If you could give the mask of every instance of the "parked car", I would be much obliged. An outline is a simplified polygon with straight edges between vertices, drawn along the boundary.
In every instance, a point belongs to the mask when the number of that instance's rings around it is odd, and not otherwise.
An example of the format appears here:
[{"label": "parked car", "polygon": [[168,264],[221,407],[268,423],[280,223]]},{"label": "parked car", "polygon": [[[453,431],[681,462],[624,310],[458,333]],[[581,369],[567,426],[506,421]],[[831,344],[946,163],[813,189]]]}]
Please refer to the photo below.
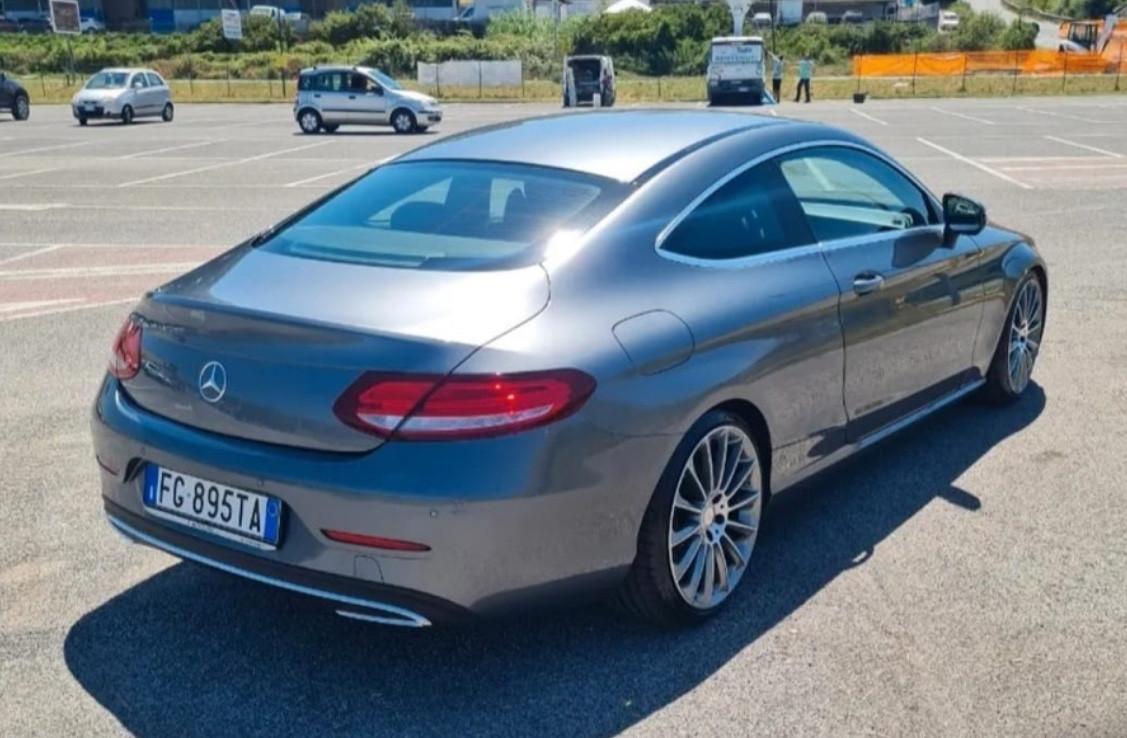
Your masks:
[{"label": "parked car", "polygon": [[33,34],[45,34],[53,32],[53,27],[50,20],[47,16],[40,15],[38,16],[21,18],[17,21],[20,33]]},{"label": "parked car", "polygon": [[1,13],[0,14],[0,33],[16,33],[20,30],[18,22]]},{"label": "parked car", "polygon": [[1006,402],[1026,394],[1044,331],[1047,272],[1029,237],[988,223],[984,207],[958,194],[938,198],[889,155],[852,133],[823,124],[705,110],[598,112],[512,121],[445,138],[376,166],[310,207],[141,298],[120,329],[92,411],[93,444],[108,523],[135,541],[237,576],[321,598],[349,618],[414,627],[600,595],[614,596],[628,611],[662,624],[690,623],[717,613],[757,568],[755,545],[770,500],[810,476],[975,391]]},{"label": "parked car", "polygon": [[118,68],[108,68],[100,71],[88,79],[84,85],[73,97],[71,103],[73,115],[83,127],[92,119],[118,119],[124,124],[131,124],[136,118],[159,117],[167,123],[173,120],[174,108],[169,87],[160,75],[150,69]]},{"label": "parked car", "polygon": [[848,10],[843,12],[840,18],[840,22],[843,24],[859,24],[864,22],[864,16],[862,12],[857,10]]},{"label": "parked car", "polygon": [[[600,97],[600,107],[610,107],[614,105],[616,94],[616,80],[613,61],[609,56],[599,55],[577,55],[564,58],[563,99],[563,107],[569,107],[573,105],[593,105],[596,92]],[[575,88],[569,91],[569,83]]]},{"label": "parked car", "polygon": [[754,104],[762,104],[764,97],[764,42],[760,36],[714,37],[710,44],[709,61],[706,72],[708,101],[711,106],[734,99],[750,100]]},{"label": "parked car", "polygon": [[17,81],[9,77],[5,72],[0,72],[0,110],[9,111],[14,120],[20,121],[27,120],[30,114],[30,100],[27,90]]},{"label": "parked car", "polygon": [[828,24],[828,17],[826,13],[822,11],[814,11],[806,15],[805,23],[814,24]]},{"label": "parked car", "polygon": [[307,134],[336,131],[341,124],[390,126],[398,133],[422,132],[442,121],[442,109],[436,100],[428,95],[402,88],[394,79],[374,68],[342,65],[338,66],[320,66],[304,69],[300,72],[297,95],[294,104],[294,116],[301,130]]},{"label": "parked car", "polygon": [[769,28],[772,26],[772,17],[770,13],[766,12],[757,12],[752,15],[751,24],[754,28],[760,29]]},{"label": "parked car", "polygon": [[82,34],[95,33],[100,33],[105,32],[106,28],[104,23],[96,18],[88,17],[83,17],[80,21],[80,30]]},{"label": "parked car", "polygon": [[958,14],[953,11],[940,11],[938,21],[938,32],[943,33],[953,32],[958,29],[960,20]]}]

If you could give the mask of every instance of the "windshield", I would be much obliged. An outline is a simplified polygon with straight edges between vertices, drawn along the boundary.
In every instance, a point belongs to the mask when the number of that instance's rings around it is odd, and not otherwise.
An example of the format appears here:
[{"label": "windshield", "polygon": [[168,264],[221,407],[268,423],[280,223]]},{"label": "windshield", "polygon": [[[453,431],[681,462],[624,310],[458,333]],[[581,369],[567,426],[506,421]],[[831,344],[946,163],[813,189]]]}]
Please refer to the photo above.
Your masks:
[{"label": "windshield", "polygon": [[763,55],[763,47],[761,42],[755,41],[748,41],[744,42],[734,42],[714,43],[711,48],[711,60],[713,64],[753,64],[761,62]]},{"label": "windshield", "polygon": [[544,244],[560,231],[583,232],[623,199],[627,187],[617,182],[561,170],[514,164],[434,161],[385,165],[373,170],[269,238],[260,248],[267,251],[302,257],[361,264],[440,269],[481,269],[538,263]]},{"label": "windshield", "polygon": [[378,70],[377,69],[370,70],[372,76],[386,89],[391,89],[396,90],[401,88],[399,84],[392,78]]},{"label": "windshield", "polygon": [[91,77],[84,87],[87,89],[101,89],[120,88],[125,87],[128,76],[128,74],[123,72],[100,72]]}]

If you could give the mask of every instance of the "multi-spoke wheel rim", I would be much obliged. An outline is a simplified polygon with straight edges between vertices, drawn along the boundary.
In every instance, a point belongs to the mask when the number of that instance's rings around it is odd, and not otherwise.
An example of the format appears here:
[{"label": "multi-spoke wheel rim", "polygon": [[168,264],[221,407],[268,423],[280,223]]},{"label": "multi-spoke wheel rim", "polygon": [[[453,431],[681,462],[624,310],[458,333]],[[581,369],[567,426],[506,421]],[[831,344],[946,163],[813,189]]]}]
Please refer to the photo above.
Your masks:
[{"label": "multi-spoke wheel rim", "polygon": [[22,97],[17,100],[16,106],[18,118],[22,119],[27,117],[28,109],[28,101]]},{"label": "multi-spoke wheel rim", "polygon": [[1016,299],[1009,335],[1008,371],[1012,390],[1016,393],[1022,392],[1028,384],[1040,344],[1043,327],[1043,302],[1040,285],[1036,279],[1029,279],[1022,287]]},{"label": "multi-spoke wheel rim", "polygon": [[757,535],[762,507],[761,474],[754,444],[745,431],[734,425],[724,425],[710,431],[696,446],[684,465],[675,493],[668,535],[669,560],[673,579],[681,597],[691,607],[704,610],[717,606],[732,593],[746,570]]},{"label": "multi-spoke wheel rim", "polygon": [[301,117],[301,126],[304,131],[311,132],[317,130],[319,123],[315,114],[311,112],[306,112]]},{"label": "multi-spoke wheel rim", "polygon": [[394,127],[397,131],[404,132],[408,131],[411,127],[410,116],[404,112],[400,112],[395,115],[394,122]]}]

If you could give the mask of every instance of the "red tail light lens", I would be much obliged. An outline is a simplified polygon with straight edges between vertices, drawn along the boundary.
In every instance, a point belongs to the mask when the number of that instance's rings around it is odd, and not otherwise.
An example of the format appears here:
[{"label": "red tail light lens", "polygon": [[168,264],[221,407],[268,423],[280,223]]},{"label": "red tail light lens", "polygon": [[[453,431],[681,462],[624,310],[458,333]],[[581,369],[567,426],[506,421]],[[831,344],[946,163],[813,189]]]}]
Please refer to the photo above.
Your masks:
[{"label": "red tail light lens", "polygon": [[109,366],[110,373],[115,377],[122,380],[130,379],[138,374],[141,364],[141,350],[142,328],[141,323],[132,316],[123,324],[114,341]]},{"label": "red tail light lens", "polygon": [[502,375],[456,375],[448,376],[367,373],[350,387],[335,404],[334,411],[343,422],[370,433],[386,437],[394,432],[397,438],[421,440],[477,438],[507,434],[556,421],[577,410],[593,392],[596,382],[585,373],[569,369]]}]

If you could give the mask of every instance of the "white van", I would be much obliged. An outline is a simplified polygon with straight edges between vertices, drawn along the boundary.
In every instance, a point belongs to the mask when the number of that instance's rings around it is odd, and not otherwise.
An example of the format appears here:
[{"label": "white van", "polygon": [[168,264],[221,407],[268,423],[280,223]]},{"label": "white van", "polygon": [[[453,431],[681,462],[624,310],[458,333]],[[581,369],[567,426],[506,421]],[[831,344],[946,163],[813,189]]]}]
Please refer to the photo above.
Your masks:
[{"label": "white van", "polygon": [[764,92],[764,41],[760,36],[714,37],[711,42],[707,79],[709,105],[714,105],[727,98],[738,97],[750,99],[755,104],[762,104]]}]

